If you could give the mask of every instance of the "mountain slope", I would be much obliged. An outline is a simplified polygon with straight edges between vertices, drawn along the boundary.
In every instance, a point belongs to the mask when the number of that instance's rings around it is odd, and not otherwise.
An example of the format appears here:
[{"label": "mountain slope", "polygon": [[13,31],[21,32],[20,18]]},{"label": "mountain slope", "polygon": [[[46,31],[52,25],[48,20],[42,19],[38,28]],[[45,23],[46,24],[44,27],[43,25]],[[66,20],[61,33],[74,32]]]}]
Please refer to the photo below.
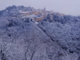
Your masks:
[{"label": "mountain slope", "polygon": [[[20,13],[18,11],[17,13],[17,11],[21,10],[21,9],[24,10],[28,9],[29,11],[31,10],[30,7],[22,7],[24,6],[18,7],[13,6],[8,8],[7,9],[11,11],[12,12],[9,12],[12,16],[8,14],[6,16],[6,8],[4,11],[0,17],[0,60],[79,60],[80,58],[79,59],[80,54],[79,45],[80,43],[79,42],[80,38],[79,40],[80,34],[79,36],[80,31],[80,27],[79,29],[80,23],[79,25],[80,21],[76,19],[78,18],[79,19],[78,17],[73,18],[72,16],[68,17],[65,14],[65,19],[64,16],[62,15],[54,13],[53,16],[52,14],[54,20],[51,20],[50,14],[44,17],[45,18],[40,21],[36,21],[28,18],[14,17],[16,18],[11,17],[13,16],[14,12],[12,11],[15,11],[17,15]],[[62,19],[61,17],[63,17],[63,20]],[[63,22],[64,20],[66,21],[64,22]],[[23,16],[22,14],[21,16]],[[18,10],[16,11],[15,10]]]}]

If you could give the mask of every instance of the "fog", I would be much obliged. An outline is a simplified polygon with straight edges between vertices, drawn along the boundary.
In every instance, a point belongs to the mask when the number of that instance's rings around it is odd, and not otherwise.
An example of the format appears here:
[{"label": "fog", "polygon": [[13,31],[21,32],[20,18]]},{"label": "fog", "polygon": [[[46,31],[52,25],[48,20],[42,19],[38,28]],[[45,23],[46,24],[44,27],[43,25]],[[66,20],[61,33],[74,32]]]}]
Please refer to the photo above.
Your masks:
[{"label": "fog", "polygon": [[0,0],[0,10],[2,10],[9,6],[16,5],[17,6],[22,5],[27,7],[30,6],[35,8],[39,8],[43,9],[45,6],[46,10],[53,10],[55,12],[59,12],[65,14],[76,15],[74,16],[80,15],[80,6],[79,8],[80,4],[80,0]]}]

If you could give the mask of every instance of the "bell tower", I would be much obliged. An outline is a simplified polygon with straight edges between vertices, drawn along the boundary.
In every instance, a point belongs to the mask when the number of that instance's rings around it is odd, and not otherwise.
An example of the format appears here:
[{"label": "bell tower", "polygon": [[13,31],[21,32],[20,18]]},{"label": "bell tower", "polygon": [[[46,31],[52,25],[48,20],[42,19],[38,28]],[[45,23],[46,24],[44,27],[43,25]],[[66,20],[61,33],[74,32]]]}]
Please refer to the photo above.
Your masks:
[{"label": "bell tower", "polygon": [[44,18],[46,15],[46,8],[44,6]]}]

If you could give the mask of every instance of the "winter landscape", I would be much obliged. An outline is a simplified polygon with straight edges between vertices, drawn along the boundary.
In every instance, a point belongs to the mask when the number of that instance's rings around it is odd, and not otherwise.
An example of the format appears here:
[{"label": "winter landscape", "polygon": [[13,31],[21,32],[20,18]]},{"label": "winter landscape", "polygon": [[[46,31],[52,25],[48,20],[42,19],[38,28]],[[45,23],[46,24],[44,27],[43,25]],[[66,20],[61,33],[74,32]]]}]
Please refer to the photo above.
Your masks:
[{"label": "winter landscape", "polygon": [[5,9],[1,11],[0,12],[0,60],[80,60],[80,16],[73,16],[59,13],[51,11],[47,11],[46,8],[42,9],[35,9],[34,7],[14,6],[10,6]]}]

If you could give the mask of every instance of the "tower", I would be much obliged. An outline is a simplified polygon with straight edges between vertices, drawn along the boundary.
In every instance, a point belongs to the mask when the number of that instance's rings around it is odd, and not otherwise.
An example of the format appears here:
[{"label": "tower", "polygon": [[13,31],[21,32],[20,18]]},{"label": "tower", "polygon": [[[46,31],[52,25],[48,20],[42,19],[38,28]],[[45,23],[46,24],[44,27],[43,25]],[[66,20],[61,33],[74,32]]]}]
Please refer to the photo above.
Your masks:
[{"label": "tower", "polygon": [[46,8],[44,6],[44,12],[43,10],[44,14],[44,18],[46,15]]}]

